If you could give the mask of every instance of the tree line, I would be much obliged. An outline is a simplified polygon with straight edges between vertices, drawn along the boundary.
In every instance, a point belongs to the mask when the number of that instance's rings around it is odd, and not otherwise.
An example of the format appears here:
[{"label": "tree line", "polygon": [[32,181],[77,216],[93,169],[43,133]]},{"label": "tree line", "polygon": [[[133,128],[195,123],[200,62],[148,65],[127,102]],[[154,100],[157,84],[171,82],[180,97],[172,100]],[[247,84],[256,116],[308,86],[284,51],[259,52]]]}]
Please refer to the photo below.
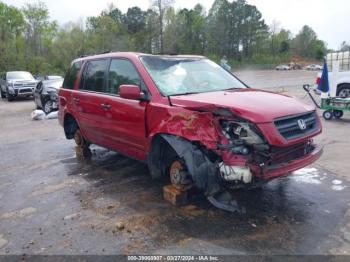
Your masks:
[{"label": "tree line", "polygon": [[207,11],[199,3],[192,9],[184,9],[175,10],[173,6],[175,0],[154,0],[147,11],[143,11],[137,6],[129,8],[125,14],[111,4],[97,16],[59,26],[57,22],[50,19],[49,11],[44,2],[27,3],[21,8],[10,6],[0,1],[0,71],[13,70],[28,70],[35,74],[63,74],[73,59],[80,56],[94,54],[109,51],[135,51],[155,54],[164,53],[180,53],[205,55],[215,60],[219,60],[221,56],[226,56],[231,63],[270,63],[289,62],[293,55],[315,59],[322,59],[326,52],[326,45],[309,26],[305,25],[294,38],[290,31],[282,28],[278,22],[274,22],[268,26],[256,6],[248,4],[245,0],[238,0],[231,2],[227,0],[215,0],[211,8]]}]

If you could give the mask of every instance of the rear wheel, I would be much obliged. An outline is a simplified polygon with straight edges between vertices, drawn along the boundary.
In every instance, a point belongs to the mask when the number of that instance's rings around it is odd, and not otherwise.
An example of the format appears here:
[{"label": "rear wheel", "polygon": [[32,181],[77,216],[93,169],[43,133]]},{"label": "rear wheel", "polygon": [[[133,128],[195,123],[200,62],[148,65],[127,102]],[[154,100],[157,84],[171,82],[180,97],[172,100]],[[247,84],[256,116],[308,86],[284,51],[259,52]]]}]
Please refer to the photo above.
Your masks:
[{"label": "rear wheel", "polygon": [[333,114],[336,119],[340,119],[343,115],[343,111],[341,110],[335,110],[334,109]]},{"label": "rear wheel", "polygon": [[325,112],[324,110],[323,116],[325,120],[331,120],[333,117],[334,116],[332,111],[328,110],[326,110]]},{"label": "rear wheel", "polygon": [[77,146],[76,147],[76,155],[78,159],[90,159],[92,155],[90,148],[89,149],[90,144],[83,136],[80,131],[80,129],[77,129],[74,135],[74,139]]}]

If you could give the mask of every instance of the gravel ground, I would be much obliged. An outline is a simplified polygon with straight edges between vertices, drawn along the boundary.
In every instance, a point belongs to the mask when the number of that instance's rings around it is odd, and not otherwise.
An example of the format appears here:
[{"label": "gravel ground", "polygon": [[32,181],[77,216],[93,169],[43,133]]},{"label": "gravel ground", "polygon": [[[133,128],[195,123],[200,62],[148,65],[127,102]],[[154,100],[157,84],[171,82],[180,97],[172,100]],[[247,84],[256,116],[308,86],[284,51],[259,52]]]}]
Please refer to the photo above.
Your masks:
[{"label": "gravel ground", "polygon": [[[349,132],[350,114],[345,114],[344,120],[323,121],[324,131],[315,141],[325,146],[325,154],[313,165],[299,171],[288,177],[270,182],[260,190],[237,192],[237,202],[246,212],[241,214],[224,212],[213,207],[202,197],[194,197],[189,205],[179,208],[172,206],[163,200],[161,186],[150,179],[146,165],[99,147],[93,147],[93,159],[88,162],[80,162],[75,158],[73,141],[67,141],[57,120],[32,121],[29,116],[35,105],[32,100],[22,100],[9,103],[3,99],[0,103],[0,254],[14,255],[33,254],[58,255],[115,254],[234,254],[238,255],[251,254],[350,254],[350,214],[349,203],[350,189]],[[309,102],[301,88],[301,84],[314,82],[316,72],[294,71],[283,72],[267,71],[238,71],[237,75],[249,85],[292,95]]]}]

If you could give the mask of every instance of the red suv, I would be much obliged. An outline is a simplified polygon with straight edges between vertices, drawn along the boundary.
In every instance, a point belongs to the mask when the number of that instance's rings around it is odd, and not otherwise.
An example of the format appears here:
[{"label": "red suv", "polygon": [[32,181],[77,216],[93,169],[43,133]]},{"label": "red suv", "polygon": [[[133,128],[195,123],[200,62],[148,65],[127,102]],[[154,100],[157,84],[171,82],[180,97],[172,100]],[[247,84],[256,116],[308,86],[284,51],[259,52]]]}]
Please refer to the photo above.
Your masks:
[{"label": "red suv", "polygon": [[169,179],[177,188],[187,189],[193,186],[201,190],[209,197],[213,196],[224,189],[255,185],[284,175],[313,163],[322,155],[322,148],[314,144],[312,138],[321,132],[321,124],[314,107],[303,103],[292,97],[250,88],[230,73],[215,63],[202,56],[156,55],[133,53],[109,53],[74,60],[71,67],[64,80],[63,87],[59,92],[59,120],[64,129],[67,139],[74,139],[85,155],[89,154],[89,145],[93,143],[121,153],[136,159],[147,162],[152,177]]}]

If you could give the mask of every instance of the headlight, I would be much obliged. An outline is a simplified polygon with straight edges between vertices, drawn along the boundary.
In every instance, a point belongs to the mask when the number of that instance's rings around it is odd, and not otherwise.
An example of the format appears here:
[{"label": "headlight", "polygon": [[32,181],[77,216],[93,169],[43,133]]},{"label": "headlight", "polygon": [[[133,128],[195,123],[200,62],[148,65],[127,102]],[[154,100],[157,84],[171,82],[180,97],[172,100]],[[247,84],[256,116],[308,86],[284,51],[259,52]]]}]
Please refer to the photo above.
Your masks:
[{"label": "headlight", "polygon": [[233,121],[223,120],[221,123],[222,130],[224,135],[226,136],[229,141],[233,143],[240,142],[244,142],[247,144],[251,145],[256,144],[260,144],[264,143],[263,139],[259,133],[258,135],[258,130],[256,126],[252,123],[246,122],[237,122]]},{"label": "headlight", "polygon": [[9,90],[13,90],[14,88],[14,83],[10,82],[9,81],[8,86]]}]

